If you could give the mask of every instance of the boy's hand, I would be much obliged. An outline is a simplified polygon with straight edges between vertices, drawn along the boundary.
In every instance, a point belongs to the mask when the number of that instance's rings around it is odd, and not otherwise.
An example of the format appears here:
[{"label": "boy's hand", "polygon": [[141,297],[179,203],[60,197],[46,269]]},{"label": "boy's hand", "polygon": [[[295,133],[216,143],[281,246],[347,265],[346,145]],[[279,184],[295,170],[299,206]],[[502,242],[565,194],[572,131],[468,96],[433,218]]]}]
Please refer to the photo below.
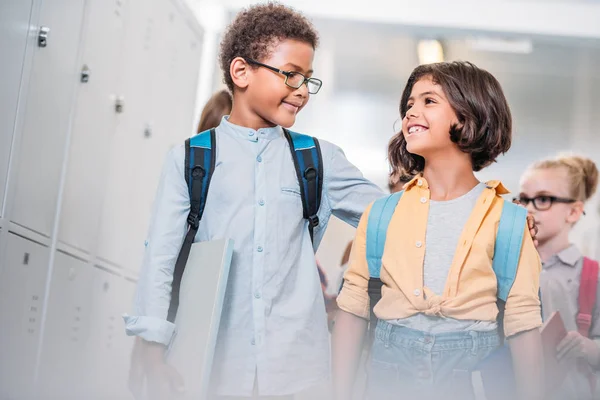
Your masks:
[{"label": "boy's hand", "polygon": [[557,358],[559,362],[581,358],[585,359],[590,365],[595,367],[599,364],[600,356],[600,349],[594,341],[581,335],[578,331],[570,331],[565,338],[561,341],[557,347]]},{"label": "boy's hand", "polygon": [[136,399],[142,399],[144,391],[144,382],[147,386],[148,399],[157,400],[171,399],[174,394],[180,394],[184,392],[184,383],[183,379],[176,369],[166,363],[164,357],[165,349],[163,345],[157,343],[147,342],[140,338],[137,338],[132,352],[130,372],[129,373],[129,388]]},{"label": "boy's hand", "polygon": [[[536,237],[537,236],[538,228],[535,222],[535,220],[532,214],[528,212],[527,219],[528,225],[534,244],[535,247],[539,246],[538,245],[538,241]],[[522,206],[518,199],[513,199],[513,203],[517,204]]]}]

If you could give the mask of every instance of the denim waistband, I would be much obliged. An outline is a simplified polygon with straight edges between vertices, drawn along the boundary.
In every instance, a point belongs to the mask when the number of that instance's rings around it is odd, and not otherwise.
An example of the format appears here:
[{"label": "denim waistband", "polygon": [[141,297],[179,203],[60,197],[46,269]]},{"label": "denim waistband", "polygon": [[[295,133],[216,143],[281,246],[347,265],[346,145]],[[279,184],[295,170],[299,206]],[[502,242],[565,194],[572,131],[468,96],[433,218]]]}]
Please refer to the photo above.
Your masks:
[{"label": "denim waistband", "polygon": [[501,340],[497,330],[487,331],[462,331],[433,334],[404,327],[392,324],[379,319],[376,331],[376,339],[382,342],[386,348],[391,344],[397,347],[420,348],[425,351],[442,351],[462,349],[471,349],[475,354],[480,347],[495,347],[500,346]]}]

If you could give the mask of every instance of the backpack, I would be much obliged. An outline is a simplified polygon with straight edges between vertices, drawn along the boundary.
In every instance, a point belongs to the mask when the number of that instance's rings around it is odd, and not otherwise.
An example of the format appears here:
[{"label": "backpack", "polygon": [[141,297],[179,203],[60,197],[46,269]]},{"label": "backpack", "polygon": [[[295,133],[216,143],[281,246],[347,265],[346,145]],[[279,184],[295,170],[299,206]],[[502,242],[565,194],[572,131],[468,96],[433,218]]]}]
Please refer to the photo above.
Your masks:
[{"label": "backpack", "polygon": [[[504,342],[503,320],[505,304],[516,277],[527,215],[526,209],[510,202],[505,199],[496,237],[493,264],[493,269],[497,279],[497,286],[498,326],[502,341]],[[380,278],[381,260],[384,250],[388,226],[397,205],[403,194],[401,191],[375,201],[370,212],[367,225],[366,242],[366,252],[369,271],[368,292],[370,300],[370,313],[369,332],[371,343],[373,338],[377,319],[373,310],[376,304],[381,298],[382,283]],[[512,363],[508,346],[503,345],[482,362],[476,369],[480,371],[484,384],[485,392],[496,395],[503,391],[505,397],[507,390],[514,391],[515,386],[512,371]]]},{"label": "backpack", "polygon": [[[205,206],[211,179],[215,168],[216,152],[216,145],[215,128],[197,134],[185,141],[185,175],[190,197],[190,209],[187,220],[188,230],[176,261],[173,276],[170,306],[168,311],[167,320],[171,322],[175,321],[179,300],[179,293],[181,281],[194,239],[198,230]],[[314,229],[320,224],[317,214],[320,207],[323,177],[323,165],[320,145],[316,138],[283,129],[284,135],[288,142],[299,183],[303,209],[303,217],[307,220],[310,237],[314,242]]]}]

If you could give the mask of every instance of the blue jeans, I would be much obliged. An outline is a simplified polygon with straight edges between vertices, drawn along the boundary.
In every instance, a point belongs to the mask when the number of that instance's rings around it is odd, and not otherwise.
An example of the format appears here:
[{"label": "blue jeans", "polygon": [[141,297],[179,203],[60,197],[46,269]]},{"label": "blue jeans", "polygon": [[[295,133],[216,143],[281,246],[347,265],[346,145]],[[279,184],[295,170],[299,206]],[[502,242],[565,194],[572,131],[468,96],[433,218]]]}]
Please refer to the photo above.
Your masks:
[{"label": "blue jeans", "polygon": [[452,332],[433,335],[407,328],[390,324],[380,320],[377,325],[374,342],[371,351],[367,385],[367,399],[408,399],[465,400],[474,399],[471,377],[471,372],[478,363],[496,349],[500,344],[500,338],[497,331],[484,332],[468,331]]}]

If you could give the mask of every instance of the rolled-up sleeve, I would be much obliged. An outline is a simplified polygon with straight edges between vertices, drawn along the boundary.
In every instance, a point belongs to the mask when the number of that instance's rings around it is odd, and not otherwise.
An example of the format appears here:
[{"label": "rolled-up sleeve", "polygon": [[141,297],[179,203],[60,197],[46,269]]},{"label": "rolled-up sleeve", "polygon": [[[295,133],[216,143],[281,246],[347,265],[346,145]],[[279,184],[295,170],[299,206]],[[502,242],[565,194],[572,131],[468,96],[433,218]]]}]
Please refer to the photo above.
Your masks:
[{"label": "rolled-up sleeve", "polygon": [[183,146],[178,146],[171,150],[166,157],[153,206],[149,230],[145,246],[145,252],[135,295],[132,315],[123,315],[127,334],[139,336],[145,340],[169,345],[175,333],[175,325],[167,320],[167,315],[170,302],[174,267],[179,252],[187,229],[187,217],[189,210],[189,196],[183,170],[185,151]]},{"label": "rolled-up sleeve", "polygon": [[370,315],[370,311],[368,289],[369,273],[366,252],[366,232],[369,213],[372,205],[369,205],[360,220],[356,233],[355,239],[352,246],[349,267],[344,277],[344,283],[341,291],[337,299],[338,307],[347,312],[355,315],[361,318],[368,319]]},{"label": "rolled-up sleeve", "polygon": [[542,326],[541,309],[539,295],[539,285],[540,275],[542,267],[538,252],[535,247],[526,223],[518,268],[515,280],[506,302],[504,320],[504,329],[507,337],[526,331]]}]

